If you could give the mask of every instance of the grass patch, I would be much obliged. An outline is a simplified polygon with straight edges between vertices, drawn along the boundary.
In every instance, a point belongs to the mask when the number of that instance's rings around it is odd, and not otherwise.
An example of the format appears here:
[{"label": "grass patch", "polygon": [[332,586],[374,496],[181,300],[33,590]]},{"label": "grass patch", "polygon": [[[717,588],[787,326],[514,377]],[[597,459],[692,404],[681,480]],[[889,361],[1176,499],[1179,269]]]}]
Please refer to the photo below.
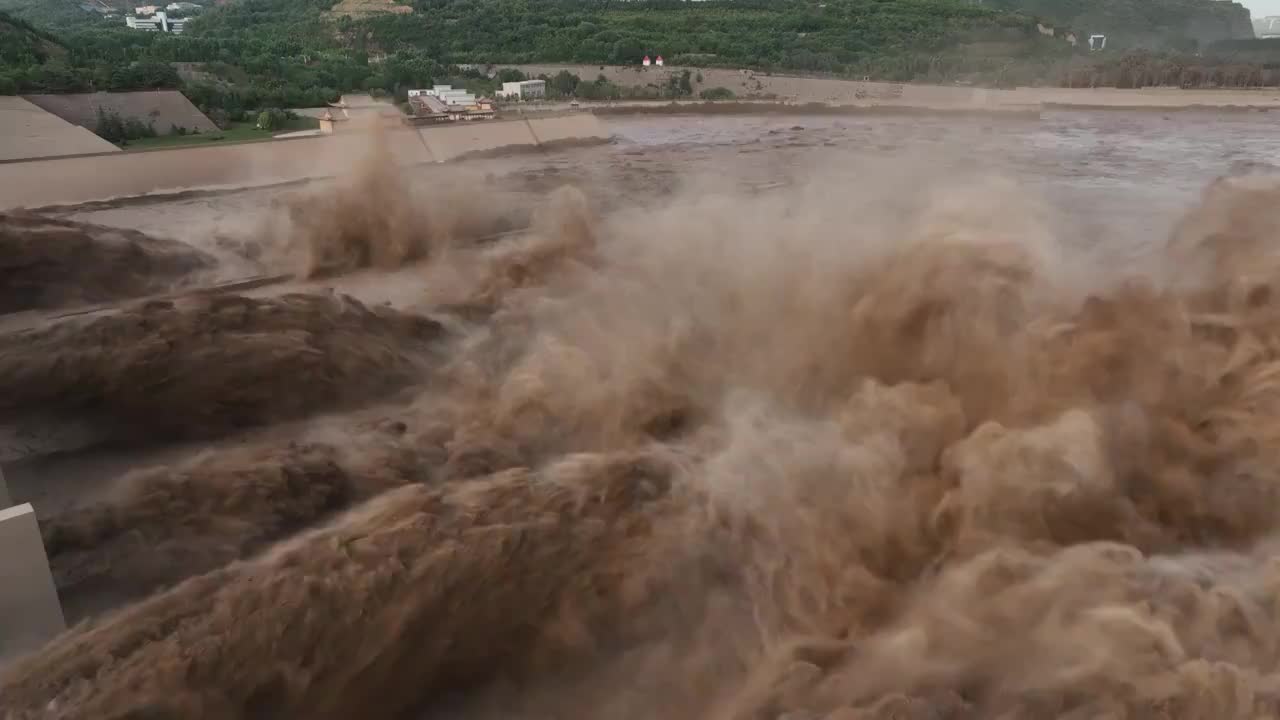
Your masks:
[{"label": "grass patch", "polygon": [[154,137],[131,140],[121,145],[126,151],[146,150],[164,148],[199,146],[213,144],[229,144],[268,140],[279,134],[319,128],[318,119],[307,117],[299,117],[287,121],[284,127],[278,130],[270,131],[257,129],[254,121],[235,122],[227,129],[196,134],[167,134]]}]

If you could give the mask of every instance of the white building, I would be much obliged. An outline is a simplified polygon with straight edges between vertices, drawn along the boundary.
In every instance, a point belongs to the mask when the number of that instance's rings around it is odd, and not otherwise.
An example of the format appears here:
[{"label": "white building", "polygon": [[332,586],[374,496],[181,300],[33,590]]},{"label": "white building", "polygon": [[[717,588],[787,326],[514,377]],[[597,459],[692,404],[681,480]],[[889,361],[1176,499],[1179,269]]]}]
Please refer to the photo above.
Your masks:
[{"label": "white building", "polygon": [[436,97],[447,105],[470,105],[476,103],[476,96],[464,90],[449,90],[437,94]]},{"label": "white building", "polygon": [[546,82],[542,80],[527,80],[515,82],[504,82],[501,93],[503,98],[521,100],[546,97]]},{"label": "white building", "polygon": [[161,20],[156,17],[141,17],[130,15],[125,17],[126,27],[136,30],[155,32],[162,30]]},{"label": "white building", "polygon": [[203,7],[196,3],[184,1],[179,1],[168,4],[165,9],[172,12],[181,11],[187,12],[200,10]]},{"label": "white building", "polygon": [[474,105],[477,99],[475,95],[463,89],[455,89],[450,85],[435,85],[431,90],[411,90],[406,94],[410,97],[417,97],[423,95],[436,98],[446,105]]},{"label": "white building", "polygon": [[157,11],[150,17],[141,17],[132,15],[124,17],[127,27],[137,30],[153,32],[171,32],[177,34],[182,34],[186,22],[185,18],[169,19],[165,11]]}]

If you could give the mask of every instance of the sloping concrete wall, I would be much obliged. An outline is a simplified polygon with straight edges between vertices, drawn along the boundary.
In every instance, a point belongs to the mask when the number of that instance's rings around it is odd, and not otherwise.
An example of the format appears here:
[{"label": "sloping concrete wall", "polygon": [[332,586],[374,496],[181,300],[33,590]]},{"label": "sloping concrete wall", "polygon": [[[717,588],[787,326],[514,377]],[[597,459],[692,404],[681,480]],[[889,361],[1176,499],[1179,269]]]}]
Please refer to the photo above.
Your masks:
[{"label": "sloping concrete wall", "polygon": [[212,121],[195,107],[181,92],[174,90],[82,93],[62,94],[36,94],[24,96],[29,101],[69,122],[91,130],[96,127],[98,110],[117,113],[122,118],[134,118],[144,123],[151,123],[158,133],[165,134],[174,126],[202,132],[216,132],[217,128]]},{"label": "sloping concrete wall", "polygon": [[119,152],[119,148],[85,129],[72,124],[19,97],[0,96],[0,161],[78,154]]},{"label": "sloping concrete wall", "polygon": [[471,153],[489,151],[506,147],[535,146],[537,141],[524,120],[510,121],[481,121],[459,122],[421,128],[419,132],[424,143],[438,163]]},{"label": "sloping concrete wall", "polygon": [[[0,210],[21,207],[39,207],[198,188],[259,185],[346,174],[368,158],[373,148],[373,136],[359,132],[339,133],[332,136],[269,141],[259,143],[120,153],[90,157],[61,158],[19,163],[0,163]],[[447,161],[472,153],[567,142],[608,140],[609,134],[602,120],[587,113],[527,120],[459,122],[419,129],[389,131],[383,136],[396,163],[405,166]]]},{"label": "sloping concrete wall", "polygon": [[0,591],[0,663],[38,648],[65,629],[65,621],[52,577],[35,513],[30,503],[10,508],[0,508]]},{"label": "sloping concrete wall", "polygon": [[569,142],[605,141],[611,136],[603,122],[591,113],[574,113],[558,116],[517,120],[461,122],[425,127],[419,131],[425,144],[437,161],[448,161],[468,154],[500,150],[504,148],[530,147]]},{"label": "sloping concrete wall", "polygon": [[528,124],[538,145],[552,143],[607,140],[610,135],[603,122],[595,115],[582,113],[558,117],[529,119]]},{"label": "sloping concrete wall", "polygon": [[[0,164],[0,209],[74,203],[203,187],[240,186],[272,183],[344,174],[368,157],[373,145],[370,136],[356,134],[241,144],[46,160],[33,162]],[[389,133],[386,138],[397,164],[408,165],[432,162],[434,158],[413,130]]]}]

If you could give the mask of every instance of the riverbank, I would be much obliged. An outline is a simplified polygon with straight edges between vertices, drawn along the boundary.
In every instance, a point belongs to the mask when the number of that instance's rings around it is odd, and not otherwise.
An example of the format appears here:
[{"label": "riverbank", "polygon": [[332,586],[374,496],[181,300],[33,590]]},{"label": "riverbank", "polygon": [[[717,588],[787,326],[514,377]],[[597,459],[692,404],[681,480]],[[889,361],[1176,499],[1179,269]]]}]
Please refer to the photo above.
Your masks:
[{"label": "riverbank", "polygon": [[530,76],[553,75],[565,70],[588,82],[600,78],[624,88],[645,87],[662,88],[688,70],[694,97],[706,90],[721,88],[731,91],[738,102],[764,101],[798,105],[812,104],[861,108],[888,107],[939,110],[971,109],[1032,111],[1048,107],[1087,109],[1206,109],[1239,110],[1280,108],[1280,87],[1248,90],[1157,88],[1126,89],[1108,88],[1053,88],[1023,87],[1012,89],[995,89],[961,85],[936,85],[880,82],[768,74],[747,70],[686,67],[625,67],[554,65],[513,65]]},{"label": "riverbank", "polygon": [[1022,108],[952,107],[920,107],[904,105],[830,105],[819,103],[798,104],[773,101],[688,101],[646,102],[638,101],[582,105],[596,115],[609,116],[696,114],[701,115],[793,115],[816,116],[860,116],[873,115],[974,117],[1019,120],[1035,120],[1040,118],[1040,109],[1033,107]]}]

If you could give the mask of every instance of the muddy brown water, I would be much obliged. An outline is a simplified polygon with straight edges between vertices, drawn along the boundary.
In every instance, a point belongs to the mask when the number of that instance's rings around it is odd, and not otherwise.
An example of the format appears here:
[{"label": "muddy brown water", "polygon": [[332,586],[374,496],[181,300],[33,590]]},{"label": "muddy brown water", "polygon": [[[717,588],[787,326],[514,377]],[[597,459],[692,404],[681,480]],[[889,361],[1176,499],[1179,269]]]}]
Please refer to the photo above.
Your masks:
[{"label": "muddy brown water", "polygon": [[[652,118],[615,118],[608,121],[614,145],[467,162],[464,172],[504,177],[512,186],[538,192],[564,184],[579,184],[610,204],[621,205],[679,191],[681,183],[695,177],[733,175],[743,182],[765,183],[822,172],[856,177],[867,160],[899,160],[908,172],[1004,172],[1049,199],[1068,234],[1087,236],[1091,225],[1121,226],[1125,233],[1137,232],[1140,242],[1161,236],[1171,222],[1170,215],[1198,193],[1206,181],[1244,164],[1280,164],[1280,140],[1273,112],[1045,111],[1040,121],[930,117],[705,116],[686,115]],[[60,214],[75,219],[133,228],[206,246],[212,240],[252,233],[277,210],[272,205],[282,191],[260,188],[205,198],[71,209]],[[420,170],[423,187],[451,180],[432,166]]]},{"label": "muddy brown water", "polygon": [[[950,505],[942,503],[931,521],[981,549],[985,530],[1032,536],[1039,530],[1026,517],[1044,497],[1016,493],[1021,463],[1029,463],[1028,476],[1042,474],[1068,484],[1080,481],[1082,494],[1069,500],[1080,505],[1053,506],[1083,524],[1058,526],[1047,522],[1047,540],[1070,547],[1072,537],[1110,537],[1111,527],[1096,530],[1084,520],[1096,520],[1101,527],[1112,521],[1124,526],[1124,512],[1099,516],[1087,511],[1088,502],[1099,501],[1114,490],[1127,493],[1135,488],[1111,477],[1125,463],[1117,459],[1128,448],[1111,448],[1109,432],[1115,430],[1121,438],[1141,437],[1146,428],[1118,411],[1064,413],[1059,419],[1038,418],[1032,430],[987,426],[959,442],[954,436],[963,425],[963,412],[983,419],[988,395],[1000,396],[980,383],[983,378],[1000,380],[980,362],[988,353],[994,367],[998,356],[998,339],[1018,332],[1019,320],[1062,319],[1040,305],[1035,273],[1022,273],[1022,258],[995,256],[991,286],[976,281],[968,288],[965,278],[953,274],[973,271],[976,276],[990,269],[980,265],[967,265],[962,254],[930,258],[924,253],[915,259],[937,263],[947,273],[916,275],[908,263],[887,268],[907,280],[902,285],[870,279],[867,302],[853,309],[855,327],[888,346],[915,341],[927,350],[930,339],[892,331],[935,322],[928,317],[916,323],[912,293],[928,294],[939,284],[944,300],[954,302],[969,314],[938,321],[940,333],[962,350],[974,349],[977,367],[965,364],[969,359],[922,354],[920,368],[904,367],[902,356],[875,357],[876,343],[836,347],[833,353],[823,334],[798,322],[790,327],[778,301],[826,319],[827,328],[848,320],[838,289],[825,296],[802,281],[804,277],[835,281],[819,272],[822,268],[788,267],[787,242],[794,240],[798,249],[805,244],[807,231],[857,236],[863,228],[895,213],[897,198],[883,195],[886,187],[902,188],[901,193],[911,193],[913,178],[921,188],[942,179],[1002,177],[1001,196],[1010,206],[967,203],[972,197],[959,192],[934,222],[958,217],[972,224],[967,230],[976,234],[1020,231],[1039,225],[1028,220],[1024,225],[1003,222],[1006,214],[1021,217],[1024,214],[1043,220],[1044,227],[1071,253],[1066,263],[1044,265],[1060,272],[1080,271],[1102,285],[1113,274],[1158,275],[1166,270],[1157,254],[1177,217],[1198,198],[1211,179],[1245,166],[1266,166],[1280,157],[1280,137],[1274,131],[1268,113],[1202,114],[1046,112],[1040,121],[931,118],[701,117],[634,118],[611,123],[617,141],[608,147],[578,148],[559,153],[481,160],[459,166],[455,177],[423,169],[412,176],[416,192],[431,192],[433,183],[471,181],[478,208],[500,191],[538,196],[561,185],[579,186],[602,216],[628,218],[632,224],[614,228],[627,242],[643,241],[649,232],[656,248],[670,243],[666,234],[681,238],[683,217],[678,212],[665,212],[657,223],[646,224],[637,210],[670,202],[706,223],[716,195],[740,191],[743,186],[807,187],[805,201],[784,209],[769,230],[777,234],[762,251],[759,237],[738,256],[732,243],[734,231],[749,237],[753,207],[741,201],[723,206],[741,217],[723,218],[728,237],[719,237],[713,228],[694,237],[701,253],[685,265],[677,249],[654,250],[673,278],[668,286],[676,294],[670,297],[630,296],[624,286],[615,295],[597,287],[595,293],[583,291],[603,304],[586,310],[584,318],[571,315],[559,318],[569,326],[552,327],[552,341],[532,354],[524,375],[499,390],[514,395],[513,405],[503,407],[517,417],[523,392],[548,391],[536,383],[520,384],[529,378],[546,382],[553,388],[591,385],[571,372],[557,372],[557,361],[573,369],[573,362],[604,362],[610,372],[621,372],[621,380],[634,380],[636,397],[646,388],[641,381],[627,375],[630,358],[614,356],[593,332],[600,329],[593,322],[613,327],[608,311],[617,311],[617,326],[652,333],[647,339],[681,329],[663,322],[679,315],[684,302],[695,311],[703,310],[712,341],[704,349],[717,354],[708,362],[731,365],[739,380],[784,392],[796,389],[780,381],[770,386],[777,375],[804,389],[824,389],[823,381],[834,381],[835,393],[847,389],[840,375],[842,351],[866,352],[871,368],[900,379],[911,379],[915,370],[927,375],[934,362],[956,372],[956,398],[944,390],[935,411],[910,420],[900,441],[904,448],[958,448],[944,463],[952,474],[944,479],[961,483]],[[706,467],[711,478],[706,489],[713,496],[719,491],[730,508],[748,513],[755,503],[778,502],[778,508],[815,499],[788,495],[789,486],[782,481],[827,469],[869,479],[898,472],[905,478],[921,469],[883,447],[859,444],[850,453],[836,453],[826,462],[826,441],[849,450],[838,438],[827,436],[834,431],[808,418],[772,417],[767,407],[757,417],[748,411],[731,417],[726,451]],[[197,198],[101,204],[66,209],[59,214],[71,218],[168,235],[200,246],[225,250],[228,240],[260,233],[280,213],[279,194],[287,191],[264,188]],[[6,468],[17,501],[33,500],[43,514],[91,497],[114,476],[144,464],[174,462],[204,446],[166,448],[142,453],[101,448],[21,459]],[[821,575],[829,558],[798,556],[801,565],[793,566],[791,557],[772,557],[769,547],[785,544],[792,536],[840,527],[840,536],[855,546],[865,540],[869,551],[884,551],[884,556],[865,561],[869,566],[882,562],[890,567],[881,579],[838,575],[839,588],[856,597],[870,586],[892,585],[896,534],[911,529],[878,525],[870,515],[858,515],[856,523],[818,513],[773,525],[733,527],[732,519],[721,518],[727,528],[746,532],[775,570]],[[297,282],[253,291],[256,296],[282,290],[323,290],[333,288],[375,304],[414,307],[422,303],[421,288],[444,278],[432,278],[425,269],[411,266],[392,273],[361,272],[320,282]],[[881,675],[898,659],[923,652],[910,638],[876,634],[868,644],[866,658],[851,657],[841,686],[826,690],[860,700],[899,691],[898,679]],[[927,677],[927,668],[899,690],[909,695],[934,682],[958,688],[956,702],[976,703],[965,678],[1007,671],[1011,676],[1022,669],[1010,663],[999,647],[989,656],[979,652],[979,639],[965,635],[941,650],[951,653],[948,662],[965,669],[956,678],[939,669],[936,678]],[[618,700],[615,692],[629,676],[649,671],[664,656],[641,654],[634,665],[622,661],[601,671],[614,677],[594,677],[591,668],[580,669],[583,679],[560,678],[542,689],[555,697],[533,698],[533,706],[547,702],[537,717],[562,714],[564,696],[590,686]],[[966,585],[967,573],[1001,575],[1003,579],[1038,571],[1048,559],[1014,553],[991,560],[991,565],[958,565],[962,569],[942,577],[940,588],[971,600],[980,595],[977,581]],[[1107,597],[1119,604],[1130,587],[1125,554],[1092,546],[1062,561],[1061,572],[1089,577],[1080,567],[1107,567],[1102,580],[1114,581]],[[1121,623],[1113,608],[1092,606],[1090,598],[1066,592],[1062,621],[1087,624],[1087,629],[1105,641],[1107,622]],[[844,419],[852,418],[855,432],[868,433],[862,422],[892,416],[895,402],[908,403],[912,390],[904,390],[904,399],[891,399],[893,391],[859,390],[857,404]],[[1106,347],[1108,324],[1128,318],[1118,307],[1134,297],[1087,306],[1082,316],[1069,321],[1087,329],[1091,323],[1101,327],[1099,345],[1119,357],[1124,351]],[[1209,516],[1181,518],[1196,532],[1233,538],[1225,529],[1246,534],[1267,523],[1246,512],[1242,530],[1213,524],[1222,508],[1249,508],[1230,504],[1228,497],[1208,510]],[[983,627],[998,633],[1001,621],[1026,602],[1051,604],[1052,593],[1042,592],[1054,575],[1022,595],[1005,599],[1007,604],[982,617]],[[1115,539],[1156,554],[1177,547],[1157,531],[1135,523],[1132,536],[1115,529]],[[866,207],[866,214],[836,213],[845,224],[808,225],[809,214],[847,205],[856,209],[860,194],[879,197],[882,207]],[[915,596],[916,628],[955,628],[947,624],[947,609]],[[1121,647],[1116,639],[1117,654],[1143,645],[1140,635],[1152,626],[1148,617],[1124,626],[1134,647]],[[1159,560],[1134,577],[1143,591],[1165,579]],[[1220,422],[1227,433],[1249,424],[1226,399]],[[1012,690],[996,683],[986,688],[995,697],[1006,691],[1035,693],[1034,667],[1017,681],[1025,684]],[[581,339],[587,357],[575,357],[553,341],[557,329],[568,339]],[[1086,648],[1063,644],[1060,657],[1081,667],[1091,658]],[[805,597],[780,597],[775,611],[805,614]],[[70,613],[88,615],[108,608],[113,598],[90,599]],[[868,496],[888,507],[899,501],[883,487],[868,482]],[[1152,330],[1169,334],[1155,339],[1167,341],[1172,349],[1184,340],[1175,322]],[[662,369],[670,373],[693,372],[709,389],[719,372],[699,375],[696,361],[689,368]],[[608,408],[612,396],[586,393],[583,403],[593,409]],[[787,352],[787,342],[815,350],[812,364]],[[471,707],[466,717],[503,717],[502,702],[490,713],[486,707]],[[1189,492],[1176,475],[1160,476],[1170,494]],[[619,717],[644,717],[647,705],[639,697]],[[742,333],[718,335],[717,321],[738,322]],[[734,486],[735,477],[760,473],[758,486]],[[702,285],[728,287],[727,298],[702,294]],[[1176,500],[1167,507],[1137,509],[1176,515],[1184,509]],[[1028,655],[1052,659],[1056,653],[1038,646],[1023,648]],[[824,661],[797,663],[802,673],[828,669]],[[990,504],[994,509],[992,528],[982,527],[982,505]],[[888,612],[882,605],[866,606],[866,623]],[[991,320],[992,326],[975,326],[973,337],[963,337],[966,322]],[[1002,465],[988,477],[974,470],[988,460]],[[772,300],[753,299],[745,289],[761,285]],[[648,675],[648,683],[672,679],[672,668]],[[1251,488],[1249,475],[1243,469],[1227,468],[1238,475],[1233,481]],[[1133,303],[1139,326],[1145,318],[1140,292]],[[569,627],[554,627],[574,644],[576,630],[568,619]],[[767,271],[781,265],[796,276],[775,278]],[[917,489],[923,501],[940,490],[922,485]],[[814,252],[813,258],[839,264],[839,256]],[[886,590],[877,602],[892,606],[898,598]],[[692,680],[684,690],[690,702],[700,693]],[[713,666],[700,667],[699,683],[714,675]],[[1261,374],[1243,380],[1263,387],[1266,377]],[[572,403],[553,405],[570,414],[580,409]],[[816,534],[807,548],[821,548],[827,544]],[[682,199],[710,198],[702,205],[677,203]],[[1142,378],[1131,378],[1132,392],[1138,398]],[[1207,350],[1203,360],[1207,366],[1221,359]],[[465,504],[469,499],[462,493],[447,501]],[[790,589],[782,582],[772,588],[786,596]],[[592,426],[572,428],[592,438]],[[1252,651],[1236,645],[1236,660]],[[670,609],[645,608],[660,618]],[[1134,367],[1123,363],[1101,364],[1122,370]],[[1045,408],[1060,409],[1052,397],[1045,400]],[[1188,637],[1187,642],[1211,643],[1202,636]],[[713,638],[696,649],[718,648]],[[291,428],[277,428],[282,438],[290,438]],[[858,512],[873,513],[872,505],[858,505]],[[1263,672],[1274,670],[1258,659],[1255,663]],[[1183,457],[1162,458],[1174,467]],[[1176,555],[1176,565],[1196,557]],[[739,440],[742,458],[730,452]],[[1131,387],[1111,388],[1120,397]],[[835,547],[857,555],[858,547]],[[632,402],[631,394],[621,394],[617,399]],[[325,182],[302,192],[323,190]],[[682,649],[679,643],[666,649],[672,653]],[[820,627],[821,612],[810,618]],[[1085,481],[1097,481],[1098,487],[1084,487]],[[1260,685],[1258,703],[1268,691]],[[997,507],[999,499],[1008,500],[1008,507]],[[1064,368],[1084,374],[1088,368]],[[982,666],[966,666],[972,657]],[[237,443],[236,437],[224,440],[223,445]],[[1065,463],[1054,463],[1060,450]],[[806,465],[810,451],[815,465]],[[1063,629],[1045,628],[1047,635]],[[1206,465],[1217,458],[1200,458]],[[999,216],[1002,222],[983,222]],[[853,255],[859,248],[843,248]],[[1079,580],[1066,587],[1081,587]],[[729,668],[729,672],[741,672],[743,668]]]},{"label": "muddy brown water", "polygon": [[[701,190],[710,178],[721,187],[802,183],[815,176],[841,188],[877,182],[876,176],[896,167],[903,176],[979,175],[989,172],[1012,178],[1048,206],[1048,220],[1061,240],[1132,269],[1167,235],[1174,220],[1211,179],[1243,166],[1280,164],[1280,137],[1273,113],[1047,111],[1040,121],[935,117],[704,116],[699,114],[609,119],[613,145],[471,161],[450,170],[457,177],[499,190],[534,197],[565,184],[581,187],[599,207],[616,210]],[[291,194],[324,189],[329,180],[277,188],[256,188],[173,199],[162,196],[59,209],[57,216],[176,238],[217,254],[226,261],[229,275],[249,275],[255,268],[227,250],[228,242],[258,235],[281,215],[281,200]],[[97,480],[130,467],[129,454],[111,450],[100,466],[95,454],[22,459],[23,454],[44,453],[38,437],[27,451],[15,448],[6,471],[16,500],[44,499],[46,507],[70,504],[86,473]],[[363,273],[329,282],[293,283],[252,291],[256,295],[304,289],[338,290],[375,303],[403,306],[416,297],[421,278],[415,270],[390,275]],[[436,183],[452,181],[429,166],[410,175],[417,192],[429,193]],[[55,475],[69,490],[60,494],[48,481]],[[1094,263],[1095,272],[1106,273],[1106,263]]]}]

